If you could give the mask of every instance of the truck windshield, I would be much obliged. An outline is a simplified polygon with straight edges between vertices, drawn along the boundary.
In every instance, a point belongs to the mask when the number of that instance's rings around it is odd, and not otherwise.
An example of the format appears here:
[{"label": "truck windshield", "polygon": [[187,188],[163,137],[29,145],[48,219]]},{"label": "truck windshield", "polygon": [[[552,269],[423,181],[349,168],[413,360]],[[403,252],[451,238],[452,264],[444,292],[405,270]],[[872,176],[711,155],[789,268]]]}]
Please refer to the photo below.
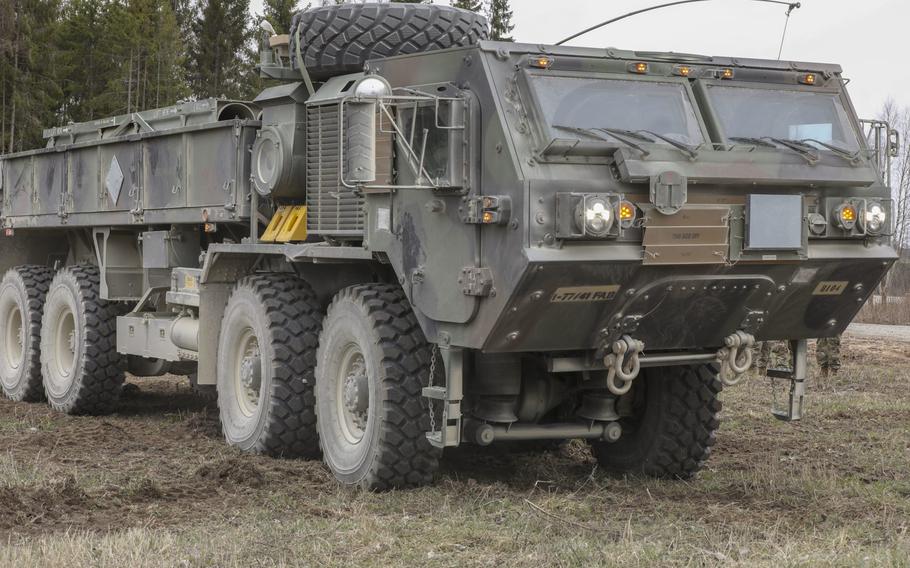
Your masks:
[{"label": "truck windshield", "polygon": [[643,141],[665,144],[656,134],[690,146],[697,146],[705,141],[685,87],[679,83],[616,79],[578,78],[560,76],[532,76],[532,80],[539,103],[548,123],[564,131],[567,127],[580,130],[603,129],[640,133],[645,137]]},{"label": "truck windshield", "polygon": [[846,151],[855,152],[859,150],[859,143],[838,94],[790,90],[777,90],[713,85],[708,87],[710,101],[718,119],[725,138],[732,141],[749,139],[758,140],[780,140],[799,141],[823,150],[833,146]]}]

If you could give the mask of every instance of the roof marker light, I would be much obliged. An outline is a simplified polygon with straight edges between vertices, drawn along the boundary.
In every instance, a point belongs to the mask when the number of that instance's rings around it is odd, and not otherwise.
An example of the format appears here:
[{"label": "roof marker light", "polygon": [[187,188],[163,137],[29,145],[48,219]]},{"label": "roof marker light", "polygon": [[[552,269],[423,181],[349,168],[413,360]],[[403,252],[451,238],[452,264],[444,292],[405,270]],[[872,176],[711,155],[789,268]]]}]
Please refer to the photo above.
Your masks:
[{"label": "roof marker light", "polygon": [[799,83],[807,85],[817,85],[817,75],[813,73],[807,73],[809,74],[804,74],[799,77]]},{"label": "roof marker light", "polygon": [[645,62],[636,62],[629,64],[628,68],[629,72],[639,74],[644,74],[648,73],[649,69],[649,64]]},{"label": "roof marker light", "polygon": [[674,68],[674,74],[680,76],[685,77],[689,77],[692,72],[692,67],[685,65],[681,65]]},{"label": "roof marker light", "polygon": [[531,58],[530,63],[531,67],[542,69],[550,69],[553,65],[554,61],[551,57],[540,55],[542,56],[535,56]]}]

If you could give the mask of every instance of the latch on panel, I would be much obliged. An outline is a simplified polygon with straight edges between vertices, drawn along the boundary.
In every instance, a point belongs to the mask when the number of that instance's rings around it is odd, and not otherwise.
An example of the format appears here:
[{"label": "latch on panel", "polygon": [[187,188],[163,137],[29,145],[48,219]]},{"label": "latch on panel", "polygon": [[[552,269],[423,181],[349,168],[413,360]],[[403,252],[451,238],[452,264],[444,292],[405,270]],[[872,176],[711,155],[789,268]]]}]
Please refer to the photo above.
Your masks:
[{"label": "latch on panel", "polygon": [[481,268],[467,267],[462,270],[461,277],[458,282],[462,285],[462,291],[464,295],[471,296],[485,297],[491,295],[493,284],[493,275],[491,269],[487,268]]},{"label": "latch on panel", "polygon": [[474,196],[472,197],[464,197],[462,205],[459,209],[460,216],[463,222],[469,224],[488,224],[503,225],[509,223],[511,216],[511,198],[506,196]]},{"label": "latch on panel", "polygon": [[687,202],[687,178],[679,173],[671,171],[667,171],[657,176],[652,176],[650,184],[650,199],[652,203],[660,213],[667,215],[672,215],[678,212]]}]

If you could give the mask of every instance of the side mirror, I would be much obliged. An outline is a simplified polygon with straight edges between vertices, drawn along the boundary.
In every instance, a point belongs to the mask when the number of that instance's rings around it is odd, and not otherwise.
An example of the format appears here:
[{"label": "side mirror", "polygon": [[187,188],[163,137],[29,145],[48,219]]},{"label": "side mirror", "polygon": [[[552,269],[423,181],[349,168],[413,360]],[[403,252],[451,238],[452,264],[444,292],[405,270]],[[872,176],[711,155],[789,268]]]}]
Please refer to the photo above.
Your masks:
[{"label": "side mirror", "polygon": [[888,134],[888,143],[887,147],[888,155],[892,157],[898,157],[900,152],[900,136],[898,130],[890,130]]}]

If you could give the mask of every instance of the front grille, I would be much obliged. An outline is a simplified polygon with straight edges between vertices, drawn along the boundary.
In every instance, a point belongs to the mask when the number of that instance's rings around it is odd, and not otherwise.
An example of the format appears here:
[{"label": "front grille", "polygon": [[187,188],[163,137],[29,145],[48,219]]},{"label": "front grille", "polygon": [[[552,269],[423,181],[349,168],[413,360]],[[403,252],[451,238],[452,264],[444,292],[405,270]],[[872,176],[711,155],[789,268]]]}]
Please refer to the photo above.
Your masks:
[{"label": "front grille", "polygon": [[310,106],[307,110],[306,163],[307,205],[308,209],[307,228],[309,234],[342,237],[362,237],[364,230],[363,196],[341,185],[339,168],[340,162],[339,149],[340,145],[339,108],[337,104]]}]

